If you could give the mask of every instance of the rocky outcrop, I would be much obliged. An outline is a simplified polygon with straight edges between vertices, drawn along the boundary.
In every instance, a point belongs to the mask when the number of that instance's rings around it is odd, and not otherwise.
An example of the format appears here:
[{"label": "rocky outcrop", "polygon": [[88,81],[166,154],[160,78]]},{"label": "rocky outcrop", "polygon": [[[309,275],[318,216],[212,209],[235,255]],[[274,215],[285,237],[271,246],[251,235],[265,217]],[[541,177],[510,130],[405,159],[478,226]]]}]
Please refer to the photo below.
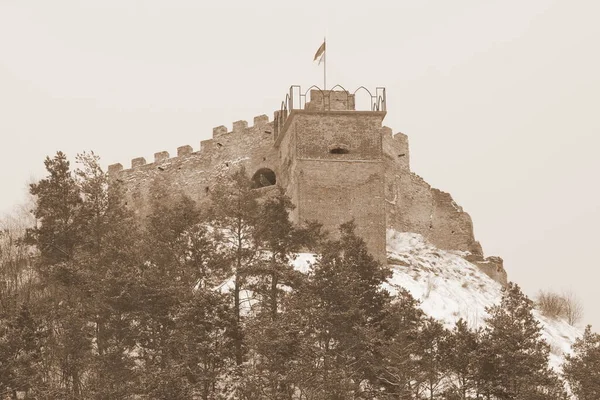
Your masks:
[{"label": "rocky outcrop", "polygon": [[506,272],[503,266],[503,258],[495,256],[491,256],[486,258],[481,259],[477,259],[477,257],[467,257],[467,260],[474,264],[483,272],[488,276],[497,282],[498,282],[504,286],[506,286],[508,281]]}]

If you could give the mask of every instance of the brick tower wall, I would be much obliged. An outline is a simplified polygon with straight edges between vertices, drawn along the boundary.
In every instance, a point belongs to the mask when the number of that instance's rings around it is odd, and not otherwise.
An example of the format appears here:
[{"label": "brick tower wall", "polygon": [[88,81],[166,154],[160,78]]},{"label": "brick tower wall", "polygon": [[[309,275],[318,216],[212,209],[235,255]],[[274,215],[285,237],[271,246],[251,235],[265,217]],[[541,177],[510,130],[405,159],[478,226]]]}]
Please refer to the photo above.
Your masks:
[{"label": "brick tower wall", "polygon": [[313,91],[311,101],[303,110],[294,110],[287,119],[285,129],[281,132],[276,142],[282,162],[282,174],[280,182],[297,207],[292,219],[299,221],[319,220],[329,232],[336,236],[340,224],[354,219],[358,234],[364,238],[370,251],[380,260],[385,260],[386,220],[384,201],[385,167],[383,158],[382,123],[385,112],[354,111],[354,97],[345,95],[331,96],[331,103],[325,101]]}]

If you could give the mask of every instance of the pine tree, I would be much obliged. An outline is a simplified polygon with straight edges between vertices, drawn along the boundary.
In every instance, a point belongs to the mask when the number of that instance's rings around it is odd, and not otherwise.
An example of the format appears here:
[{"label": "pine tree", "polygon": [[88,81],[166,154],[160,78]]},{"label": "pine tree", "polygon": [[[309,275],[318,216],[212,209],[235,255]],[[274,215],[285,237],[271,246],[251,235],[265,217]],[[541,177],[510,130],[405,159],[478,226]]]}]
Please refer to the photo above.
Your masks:
[{"label": "pine tree", "polygon": [[519,399],[523,398],[534,399],[540,396],[555,396],[543,398],[559,398],[563,395],[560,383],[548,367],[549,345],[541,338],[541,327],[532,314],[533,308],[533,302],[522,293],[518,285],[511,283],[504,289],[500,304],[486,309],[490,316],[486,321],[487,325],[482,338],[478,359],[477,378],[480,382],[479,393],[486,396],[492,396],[499,399]]},{"label": "pine tree", "polygon": [[78,227],[78,213],[81,203],[80,191],[70,170],[70,164],[65,154],[59,151],[53,159],[47,157],[44,163],[48,173],[47,177],[30,186],[30,192],[36,199],[34,214],[37,220],[38,226],[30,230],[31,238],[41,254],[41,265],[49,266],[72,260],[80,235]]},{"label": "pine tree", "polygon": [[81,167],[75,171],[82,196],[82,201],[79,218],[82,235],[80,249],[77,257],[87,278],[86,296],[84,301],[89,305],[87,319],[95,324],[94,334],[95,344],[86,386],[90,398],[102,399],[123,398],[135,392],[134,386],[138,383],[139,376],[136,372],[134,354],[136,339],[134,304],[130,290],[136,280],[139,257],[140,233],[131,211],[127,209],[122,188],[118,181],[109,182],[108,174],[99,166],[99,157],[91,153],[83,153],[76,158]]},{"label": "pine tree", "polygon": [[302,229],[296,226],[289,220],[289,212],[294,209],[290,200],[280,188],[275,194],[259,203],[255,235],[255,239],[261,249],[256,260],[246,272],[253,277],[248,287],[252,289],[254,297],[259,300],[252,319],[246,326],[246,342],[250,351],[248,364],[241,387],[246,396],[253,397],[259,390],[266,398],[279,399],[290,398],[293,389],[288,378],[295,357],[297,332],[290,330],[289,320],[281,321],[281,315],[286,313],[287,301],[291,291],[297,290],[304,278],[301,272],[295,271],[291,262],[301,247],[311,245],[309,230],[318,238],[318,234],[313,225]]},{"label": "pine tree", "polygon": [[176,316],[181,313],[181,309],[191,296],[196,279],[188,264],[186,256],[188,249],[187,231],[199,223],[199,213],[194,202],[189,197],[176,194],[169,194],[157,183],[153,188],[154,197],[151,202],[151,208],[144,234],[141,263],[132,288],[138,337],[137,341],[140,348],[140,358],[143,363],[143,385],[146,395],[157,396],[165,390],[170,391],[168,381],[157,380],[161,374],[169,374],[169,380],[184,378],[173,366],[182,363],[178,358],[177,350],[172,345],[173,336],[177,330]]},{"label": "pine tree", "polygon": [[565,356],[565,363],[563,366],[563,373],[572,391],[579,400],[591,400],[600,399],[600,335],[596,333],[592,332],[590,324],[585,329],[583,336],[575,341],[572,347],[573,353]]},{"label": "pine tree", "polygon": [[227,268],[233,274],[233,303],[234,325],[233,332],[236,364],[241,366],[245,355],[240,293],[242,289],[247,283],[250,269],[256,260],[258,252],[258,245],[256,238],[258,207],[257,199],[258,193],[254,190],[252,181],[247,175],[245,169],[241,168],[233,173],[227,181],[215,187],[210,196],[213,206],[211,210],[212,218],[211,222],[215,230],[216,238],[222,245],[222,256]]},{"label": "pine tree", "polygon": [[[58,152],[53,159],[46,157],[45,164],[49,176],[30,186],[30,193],[35,196],[36,202],[34,213],[37,220],[37,226],[30,230],[30,240],[39,250],[40,257],[36,267],[46,291],[44,317],[49,330],[53,334],[49,339],[52,351],[49,355],[50,366],[47,372],[47,381],[65,396],[81,397],[85,372],[90,360],[92,343],[92,335],[86,319],[88,303],[82,301],[87,287],[86,274],[77,256],[77,251],[82,245],[82,237],[80,213],[82,202],[81,191],[70,169],[70,164],[63,152]],[[51,370],[56,366],[60,372],[57,380]]]},{"label": "pine tree", "polygon": [[475,376],[476,372],[476,357],[479,347],[481,331],[474,331],[469,328],[466,322],[461,318],[455,325],[445,344],[444,355],[447,370],[450,375],[450,383],[452,387],[447,393],[449,397],[463,400],[468,399],[473,392],[476,386]]},{"label": "pine tree", "polygon": [[388,306],[386,316],[382,323],[383,336],[378,356],[378,368],[376,372],[377,386],[383,387],[384,391],[381,395],[383,399],[410,399],[417,398],[420,394],[422,378],[422,371],[419,362],[421,355],[421,332],[426,314],[418,307],[419,302],[405,289],[399,288],[398,292]]},{"label": "pine tree", "polygon": [[328,242],[319,256],[311,274],[306,288],[299,292],[296,301],[302,324],[299,328],[301,332],[301,360],[294,374],[299,389],[319,399],[345,399],[359,393],[364,397],[371,391],[378,362],[376,358],[377,338],[391,296],[380,287],[390,274],[390,270],[380,264],[369,254],[364,241],[355,234],[355,225],[351,222],[340,226],[340,239]]},{"label": "pine tree", "polygon": [[221,238],[192,200],[187,196],[168,192],[158,180],[154,186],[150,213],[148,217],[139,272],[133,288],[140,355],[143,392],[139,394],[152,398],[181,399],[197,396],[203,399],[214,399],[222,388],[219,383],[224,379],[234,355],[235,324],[230,299],[214,288],[227,277],[227,259],[223,256],[222,243],[215,241]]},{"label": "pine tree", "polygon": [[[132,216],[126,211],[119,184],[109,185],[107,174],[100,168],[99,158],[92,153],[78,155],[77,160],[81,167],[71,174],[65,155],[59,152],[54,159],[45,159],[49,176],[31,187],[31,193],[37,198],[34,213],[38,220],[37,227],[31,230],[30,239],[41,250],[37,266],[43,291],[39,304],[41,313],[50,332],[44,357],[45,381],[49,383],[47,390],[60,397],[112,398],[129,394],[134,379],[132,358],[128,355],[135,345],[131,329],[133,318],[127,285],[131,278],[136,261],[135,242],[137,235]],[[61,372],[57,380],[56,369]]]},{"label": "pine tree", "polygon": [[265,200],[259,205],[255,233],[256,240],[263,251],[263,257],[255,263],[250,272],[259,278],[258,282],[252,286],[256,293],[261,296],[273,320],[277,317],[279,306],[279,298],[284,292],[279,285],[293,285],[298,273],[294,271],[291,261],[303,245],[307,244],[302,230],[296,227],[289,219],[289,213],[295,208],[289,199],[280,188],[275,196]]},{"label": "pine tree", "polygon": [[437,397],[447,372],[447,363],[445,358],[447,346],[448,332],[441,323],[430,317],[423,320],[417,343],[418,345],[418,360],[417,364],[420,371],[421,376],[419,380],[423,389],[418,391],[427,394],[428,399],[432,400]]}]

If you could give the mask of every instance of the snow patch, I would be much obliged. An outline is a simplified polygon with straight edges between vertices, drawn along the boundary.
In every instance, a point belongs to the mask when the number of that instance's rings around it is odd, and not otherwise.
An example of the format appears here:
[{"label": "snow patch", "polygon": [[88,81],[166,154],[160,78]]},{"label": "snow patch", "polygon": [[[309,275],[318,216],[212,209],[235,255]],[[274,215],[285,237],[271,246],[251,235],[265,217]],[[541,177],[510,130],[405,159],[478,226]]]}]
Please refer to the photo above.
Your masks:
[{"label": "snow patch", "polygon": [[300,272],[304,273],[308,273],[312,266],[316,261],[316,256],[312,253],[298,253],[295,258],[292,262],[294,269]]}]

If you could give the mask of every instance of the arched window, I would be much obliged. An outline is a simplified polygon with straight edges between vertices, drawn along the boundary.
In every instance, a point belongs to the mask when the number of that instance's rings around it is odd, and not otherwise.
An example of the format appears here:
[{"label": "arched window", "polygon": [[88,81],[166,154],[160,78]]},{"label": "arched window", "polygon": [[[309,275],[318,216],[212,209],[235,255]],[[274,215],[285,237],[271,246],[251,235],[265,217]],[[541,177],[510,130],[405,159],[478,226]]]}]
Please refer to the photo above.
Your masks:
[{"label": "arched window", "polygon": [[252,179],[254,187],[258,188],[275,185],[276,183],[276,177],[275,173],[271,169],[265,168],[261,168],[253,175]]}]

